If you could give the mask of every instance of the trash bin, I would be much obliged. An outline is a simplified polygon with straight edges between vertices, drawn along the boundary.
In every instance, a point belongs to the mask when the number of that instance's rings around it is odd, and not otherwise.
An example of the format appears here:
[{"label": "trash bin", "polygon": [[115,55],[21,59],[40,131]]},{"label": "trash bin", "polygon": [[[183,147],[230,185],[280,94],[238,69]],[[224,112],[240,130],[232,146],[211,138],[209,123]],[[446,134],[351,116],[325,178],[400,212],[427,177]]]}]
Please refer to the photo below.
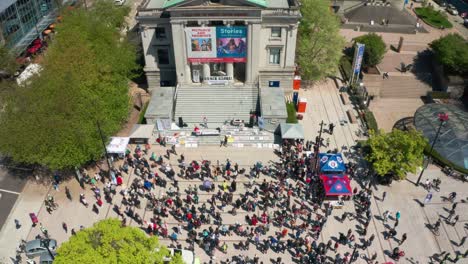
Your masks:
[{"label": "trash bin", "polygon": [[297,112],[300,113],[305,113],[307,104],[307,99],[305,98],[300,98],[298,103]]}]

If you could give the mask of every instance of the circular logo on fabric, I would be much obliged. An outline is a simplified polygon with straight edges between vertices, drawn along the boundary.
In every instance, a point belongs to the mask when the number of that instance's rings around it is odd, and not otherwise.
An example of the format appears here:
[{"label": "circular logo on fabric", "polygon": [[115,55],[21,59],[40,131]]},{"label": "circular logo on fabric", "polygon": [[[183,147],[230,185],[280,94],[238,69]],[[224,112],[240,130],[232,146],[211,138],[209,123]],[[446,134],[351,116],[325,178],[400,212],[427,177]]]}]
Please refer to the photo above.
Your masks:
[{"label": "circular logo on fabric", "polygon": [[331,180],[327,180],[327,184],[330,185],[334,182]]},{"label": "circular logo on fabric", "polygon": [[339,163],[343,163],[343,159],[339,156],[337,156],[337,160]]},{"label": "circular logo on fabric", "polygon": [[330,161],[328,164],[329,167],[333,168],[337,168],[338,167],[338,163],[335,161]]},{"label": "circular logo on fabric", "polygon": [[339,191],[343,189],[343,186],[341,185],[336,185],[336,190],[340,190]]},{"label": "circular logo on fabric", "polygon": [[327,163],[328,157],[329,156],[324,156],[321,158],[321,162],[325,163],[326,161]]}]

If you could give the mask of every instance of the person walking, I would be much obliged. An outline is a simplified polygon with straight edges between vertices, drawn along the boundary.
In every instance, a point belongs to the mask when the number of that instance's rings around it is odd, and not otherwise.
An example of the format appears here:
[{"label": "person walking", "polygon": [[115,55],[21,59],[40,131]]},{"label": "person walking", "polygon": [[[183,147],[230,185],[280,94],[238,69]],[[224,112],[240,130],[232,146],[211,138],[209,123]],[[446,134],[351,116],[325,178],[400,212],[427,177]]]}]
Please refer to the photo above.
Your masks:
[{"label": "person walking", "polygon": [[397,221],[400,219],[401,215],[400,211],[397,211],[395,216]]},{"label": "person walking", "polygon": [[407,235],[405,232],[402,236],[402,237],[399,242],[399,245],[402,245],[405,241],[407,239]]},{"label": "person walking", "polygon": [[388,210],[384,212],[383,215],[383,222],[385,223],[387,221],[390,214],[390,213]]},{"label": "person walking", "polygon": [[68,227],[66,223],[64,221],[62,224],[62,227],[67,234],[68,231]]},{"label": "person walking", "polygon": [[458,204],[458,202],[455,202],[454,204],[453,202],[452,209],[454,212]]},{"label": "person walking", "polygon": [[386,197],[387,193],[384,191],[382,195],[381,201],[384,202],[384,201]]},{"label": "person walking", "polygon": [[430,202],[433,196],[432,193],[429,192],[426,196],[423,204],[422,205],[423,207]]},{"label": "person walking", "polygon": [[459,218],[459,215],[456,215],[453,220],[454,221],[450,223],[452,226],[456,226],[454,225],[458,222]]}]

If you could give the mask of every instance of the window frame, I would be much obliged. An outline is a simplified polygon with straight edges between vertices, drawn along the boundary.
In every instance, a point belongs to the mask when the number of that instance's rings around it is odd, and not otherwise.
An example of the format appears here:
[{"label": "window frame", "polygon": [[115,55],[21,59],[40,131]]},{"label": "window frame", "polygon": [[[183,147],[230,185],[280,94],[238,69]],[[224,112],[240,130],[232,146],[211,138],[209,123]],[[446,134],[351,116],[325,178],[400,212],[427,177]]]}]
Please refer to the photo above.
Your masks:
[{"label": "window frame", "polygon": [[[268,47],[268,63],[269,65],[273,65],[277,66],[281,65],[281,59],[282,47],[272,46],[273,47]],[[277,56],[277,62],[274,61],[276,60],[272,60],[272,54],[273,56],[272,50],[276,50],[278,51]]]},{"label": "window frame", "polygon": [[[270,32],[270,37],[273,39],[281,39],[282,35],[282,28],[280,27],[271,27]],[[278,35],[275,34],[278,33]]]}]

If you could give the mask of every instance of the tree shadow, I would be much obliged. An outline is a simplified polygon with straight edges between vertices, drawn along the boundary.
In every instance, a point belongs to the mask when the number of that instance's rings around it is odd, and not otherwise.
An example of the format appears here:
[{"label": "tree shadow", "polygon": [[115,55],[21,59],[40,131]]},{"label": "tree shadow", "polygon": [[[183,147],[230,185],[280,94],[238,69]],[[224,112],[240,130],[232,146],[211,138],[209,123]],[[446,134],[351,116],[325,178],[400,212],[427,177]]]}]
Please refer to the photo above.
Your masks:
[{"label": "tree shadow", "polygon": [[432,65],[432,56],[433,56],[431,51],[427,49],[427,50],[422,51],[418,52],[416,56],[413,59],[413,63],[410,72],[414,74],[417,79],[433,88],[433,73],[431,65]]}]

